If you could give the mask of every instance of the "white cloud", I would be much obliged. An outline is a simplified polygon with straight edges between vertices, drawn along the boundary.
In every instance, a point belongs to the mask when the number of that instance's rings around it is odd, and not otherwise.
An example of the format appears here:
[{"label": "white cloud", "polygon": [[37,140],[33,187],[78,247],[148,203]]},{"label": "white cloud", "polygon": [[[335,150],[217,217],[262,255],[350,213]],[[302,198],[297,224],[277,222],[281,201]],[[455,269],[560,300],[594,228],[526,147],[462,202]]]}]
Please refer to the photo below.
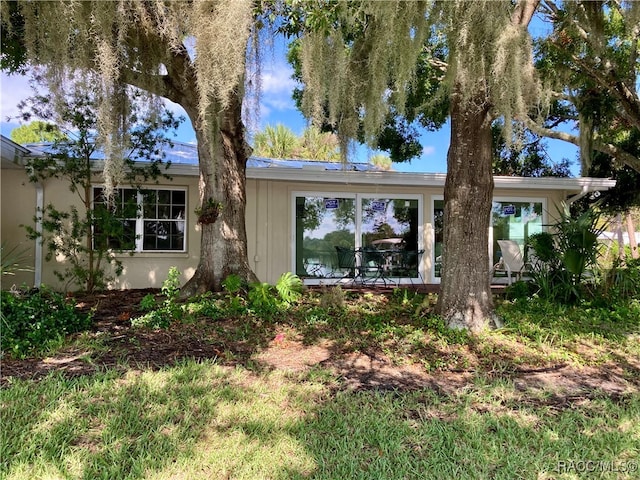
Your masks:
[{"label": "white cloud", "polygon": [[0,75],[0,115],[3,122],[8,120],[9,116],[12,120],[20,114],[20,112],[17,106],[20,102],[33,95],[29,82],[29,77],[18,75],[8,75],[3,72]]},{"label": "white cloud", "polygon": [[266,107],[269,111],[274,110],[280,110],[278,111],[287,110],[291,110],[296,108],[293,100],[290,96],[286,97],[281,96],[277,97],[267,97],[263,98],[262,105],[263,110]]},{"label": "white cloud", "polygon": [[422,152],[422,156],[428,156],[432,155],[436,152],[436,148],[433,146],[427,145],[429,146],[424,146]]},{"label": "white cloud", "polygon": [[291,66],[283,62],[278,62],[262,71],[262,88],[263,94],[269,94],[278,93],[276,94],[286,93],[290,95],[293,90],[299,83],[292,78],[293,72]]},{"label": "white cloud", "polygon": [[281,61],[265,67],[262,73],[262,88],[260,102],[260,117],[268,117],[279,112],[286,112],[296,109],[292,96],[293,90],[300,84],[292,78],[293,70],[287,63]]}]

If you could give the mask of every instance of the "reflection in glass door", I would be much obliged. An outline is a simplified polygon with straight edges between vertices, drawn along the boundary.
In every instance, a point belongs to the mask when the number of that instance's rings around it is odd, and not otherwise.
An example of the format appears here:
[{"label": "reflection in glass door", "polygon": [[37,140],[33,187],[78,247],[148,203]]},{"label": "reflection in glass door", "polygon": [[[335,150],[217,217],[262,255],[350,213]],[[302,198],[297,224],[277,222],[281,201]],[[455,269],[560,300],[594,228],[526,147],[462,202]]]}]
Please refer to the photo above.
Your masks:
[{"label": "reflection in glass door", "polygon": [[[367,251],[389,260],[384,266],[384,273],[378,264],[372,271],[380,275],[409,279],[419,278],[419,270],[422,250],[421,203],[418,196],[380,197],[364,194],[332,194],[298,192],[295,196],[295,243],[294,254],[296,275],[311,280],[338,279],[367,271],[363,267],[366,262],[365,255]],[[344,249],[350,250],[350,257],[337,251]]]},{"label": "reflection in glass door", "polygon": [[312,196],[296,196],[296,209],[295,230],[296,240],[295,257],[296,274],[302,278],[321,278],[340,277],[349,272],[341,272],[335,247],[342,247],[351,249],[355,248],[355,198]]},{"label": "reflection in glass door", "polygon": [[[534,199],[525,201],[497,200],[493,202],[492,213],[491,239],[489,247],[489,251],[493,266],[499,261],[501,254],[497,241],[505,239],[516,240],[523,250],[528,237],[543,230],[543,211],[544,207],[542,199]],[[444,199],[433,199],[433,247],[432,251],[433,271],[433,280],[438,282],[441,277],[444,221]]]},{"label": "reflection in glass door", "polygon": [[541,200],[515,202],[506,200],[493,201],[492,214],[492,219],[493,255],[492,260],[495,265],[500,259],[501,253],[497,241],[500,240],[512,240],[517,241],[524,255],[524,246],[529,236],[543,231],[543,205]]},{"label": "reflection in glass door", "polygon": [[432,253],[433,276],[438,282],[441,277],[443,241],[444,225],[444,200],[438,199],[433,201],[433,246]]},{"label": "reflection in glass door", "polygon": [[[372,198],[364,197],[361,201],[360,244],[363,250],[363,262],[367,262],[367,252],[373,250],[372,258],[383,259],[384,266],[378,265],[378,268],[383,268],[385,276],[404,278],[419,278],[418,271],[420,261],[419,234],[419,199],[379,197]],[[365,265],[365,271],[372,265]]]}]

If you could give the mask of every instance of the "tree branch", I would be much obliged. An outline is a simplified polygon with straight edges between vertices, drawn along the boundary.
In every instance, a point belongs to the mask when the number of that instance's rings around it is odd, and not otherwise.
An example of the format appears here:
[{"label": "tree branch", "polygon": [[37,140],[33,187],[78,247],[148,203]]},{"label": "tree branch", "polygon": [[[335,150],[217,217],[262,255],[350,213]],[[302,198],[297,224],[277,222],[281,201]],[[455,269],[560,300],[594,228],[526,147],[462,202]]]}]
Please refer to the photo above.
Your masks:
[{"label": "tree branch", "polygon": [[[607,154],[636,171],[640,172],[640,158],[633,155],[612,144],[607,143],[594,136],[593,148],[598,151]],[[545,137],[565,141],[580,147],[580,141],[578,136],[563,132],[557,131],[542,127],[530,119],[526,119],[524,123],[532,132]]]},{"label": "tree branch", "polygon": [[529,24],[541,0],[522,0],[517,3],[513,12],[511,16],[511,23],[518,26],[527,27]]},{"label": "tree branch", "polygon": [[434,57],[430,57],[428,60],[428,63],[435,68],[443,72],[444,73],[446,73],[448,67],[448,63],[438,59]]},{"label": "tree branch", "polygon": [[121,80],[125,83],[140,89],[148,91],[153,94],[159,96],[167,96],[170,85],[167,82],[166,76],[156,75],[140,72],[124,67],[121,70]]},{"label": "tree branch", "polygon": [[573,61],[578,65],[603,88],[607,90],[615,96],[621,104],[623,108],[620,113],[632,124],[636,126],[640,130],[640,100],[636,92],[629,88],[627,84],[623,81],[616,80],[611,74],[603,74],[583,59],[572,54]]}]

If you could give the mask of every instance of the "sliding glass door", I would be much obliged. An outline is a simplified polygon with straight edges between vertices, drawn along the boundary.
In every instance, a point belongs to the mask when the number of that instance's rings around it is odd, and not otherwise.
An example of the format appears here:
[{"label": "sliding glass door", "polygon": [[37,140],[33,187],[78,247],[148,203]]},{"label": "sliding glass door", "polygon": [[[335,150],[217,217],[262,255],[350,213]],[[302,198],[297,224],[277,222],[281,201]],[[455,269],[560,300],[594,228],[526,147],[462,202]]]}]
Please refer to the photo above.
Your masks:
[{"label": "sliding glass door", "polygon": [[355,215],[355,199],[344,196],[331,196],[308,195],[295,197],[296,212],[295,221],[295,250],[296,274],[302,278],[330,278],[336,276],[341,276],[348,272],[341,272],[336,251],[337,246],[344,248],[354,249],[356,236]]},{"label": "sliding glass door", "polygon": [[[499,197],[493,200],[491,219],[491,225],[489,233],[489,252],[493,266],[500,260],[501,254],[498,244],[498,240],[513,240],[518,242],[524,254],[524,246],[528,237],[543,230],[545,211],[545,200],[540,198],[525,199],[505,198]],[[432,211],[433,245],[431,257],[433,267],[432,272],[432,280],[437,283],[441,277],[444,218],[444,199],[440,196],[432,197]]]},{"label": "sliding glass door", "polygon": [[529,236],[543,231],[543,214],[544,208],[542,199],[534,199],[522,201],[515,201],[503,199],[498,199],[493,201],[492,214],[492,261],[494,265],[500,260],[501,254],[498,244],[498,240],[512,240],[517,241],[524,255],[524,246]]},{"label": "sliding glass door", "polygon": [[[349,274],[351,269],[338,254],[338,250],[344,248],[359,252],[368,249],[401,251],[407,255],[399,255],[398,259],[408,259],[410,263],[404,263],[389,274],[405,278],[418,278],[419,257],[422,247],[422,230],[420,221],[422,204],[420,195],[391,195],[383,196],[367,194],[326,194],[301,192],[294,193],[295,209],[294,228],[295,236],[294,247],[295,271],[301,278],[314,279],[341,278]],[[355,263],[362,262],[362,255],[358,255]]]}]

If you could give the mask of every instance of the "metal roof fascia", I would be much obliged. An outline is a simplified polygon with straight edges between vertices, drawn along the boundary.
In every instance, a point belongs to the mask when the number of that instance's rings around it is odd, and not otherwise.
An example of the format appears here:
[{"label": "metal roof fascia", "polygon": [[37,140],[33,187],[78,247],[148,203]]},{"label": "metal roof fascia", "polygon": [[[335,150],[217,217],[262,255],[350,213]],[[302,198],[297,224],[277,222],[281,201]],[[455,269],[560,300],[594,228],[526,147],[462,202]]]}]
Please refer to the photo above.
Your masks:
[{"label": "metal roof fascia", "polygon": [[494,176],[494,187],[505,188],[522,189],[526,188],[535,189],[558,190],[583,191],[586,187],[587,191],[606,190],[615,187],[616,181],[611,179],[587,177],[560,178],[556,177],[518,177]]},{"label": "metal roof fascia", "polygon": [[22,161],[30,152],[30,150],[2,135],[0,138],[0,146],[2,153],[2,158],[9,161],[15,163],[13,164],[24,166]]}]

